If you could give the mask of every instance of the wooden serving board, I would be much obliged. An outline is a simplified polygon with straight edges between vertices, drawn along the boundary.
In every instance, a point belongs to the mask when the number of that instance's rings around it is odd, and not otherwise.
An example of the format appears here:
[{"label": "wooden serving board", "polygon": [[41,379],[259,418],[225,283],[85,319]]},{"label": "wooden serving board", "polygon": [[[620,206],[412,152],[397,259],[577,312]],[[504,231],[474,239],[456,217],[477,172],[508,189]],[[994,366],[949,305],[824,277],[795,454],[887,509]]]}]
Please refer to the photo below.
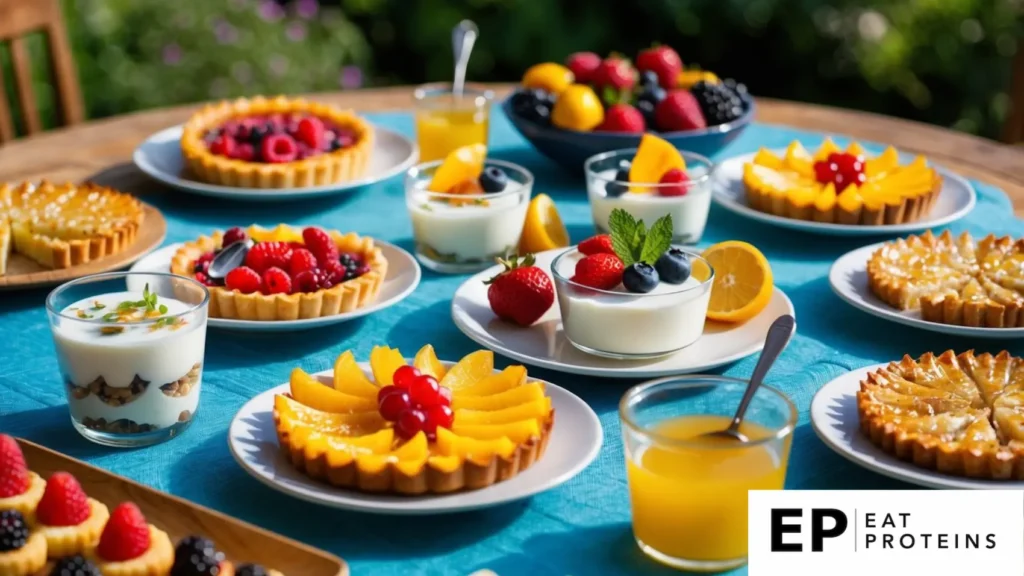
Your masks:
[{"label": "wooden serving board", "polygon": [[182,538],[189,535],[201,535],[210,538],[229,560],[236,563],[254,562],[281,572],[286,576],[346,576],[350,573],[344,561],[332,555],[180,498],[164,493],[23,439],[16,439],[24,453],[29,468],[45,478],[57,471],[67,471],[77,478],[88,495],[105,503],[111,510],[120,502],[131,501],[137,504],[150,522],[168,533],[175,545]]},{"label": "wooden serving board", "polygon": [[0,276],[0,290],[15,290],[57,285],[70,280],[92,274],[112,271],[125,268],[160,245],[166,236],[167,222],[159,210],[150,205],[143,203],[144,215],[144,222],[134,242],[124,251],[77,266],[58,270],[50,270],[19,254],[11,254],[8,262],[6,275]]}]

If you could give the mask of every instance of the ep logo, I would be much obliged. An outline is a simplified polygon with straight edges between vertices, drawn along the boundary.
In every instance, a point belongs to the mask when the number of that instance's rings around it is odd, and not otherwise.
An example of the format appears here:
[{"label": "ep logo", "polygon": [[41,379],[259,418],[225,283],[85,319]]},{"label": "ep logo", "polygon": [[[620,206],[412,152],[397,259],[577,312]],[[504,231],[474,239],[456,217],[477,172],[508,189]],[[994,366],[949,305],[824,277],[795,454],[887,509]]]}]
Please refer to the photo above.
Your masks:
[{"label": "ep logo", "polygon": [[804,552],[804,541],[802,537],[805,519],[809,520],[810,552],[820,552],[824,551],[824,540],[831,538],[835,538],[845,533],[849,524],[847,516],[843,511],[833,508],[811,508],[808,515],[802,508],[771,508],[770,513],[770,552]]}]

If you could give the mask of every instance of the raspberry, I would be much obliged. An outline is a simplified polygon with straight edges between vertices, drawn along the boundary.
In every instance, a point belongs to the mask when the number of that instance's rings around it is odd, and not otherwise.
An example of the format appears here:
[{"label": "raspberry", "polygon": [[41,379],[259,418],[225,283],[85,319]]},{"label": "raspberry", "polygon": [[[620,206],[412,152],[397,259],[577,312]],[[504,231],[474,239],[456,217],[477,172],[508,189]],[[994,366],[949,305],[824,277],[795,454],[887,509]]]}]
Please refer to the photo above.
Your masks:
[{"label": "raspberry", "polygon": [[293,250],[289,244],[284,242],[260,242],[251,248],[246,255],[245,265],[260,273],[271,267],[276,267],[284,269],[289,268]]},{"label": "raspberry", "polygon": [[0,434],[0,498],[6,498],[22,494],[29,488],[30,478],[23,454],[16,442],[11,436]]},{"label": "raspberry", "polygon": [[[225,232],[222,238],[222,247],[226,247],[237,242],[247,240],[248,238],[246,231],[239,227],[233,227]],[[212,260],[212,252],[211,255]]]},{"label": "raspberry", "polygon": [[299,248],[293,250],[289,265],[288,270],[293,277],[302,271],[317,268],[318,261],[312,252],[304,248]]},{"label": "raspberry", "polygon": [[276,293],[289,294],[292,290],[292,278],[283,269],[276,267],[271,267],[264,272],[262,285],[264,293],[269,294],[278,294]]},{"label": "raspberry", "polygon": [[261,156],[266,163],[282,163],[294,161],[298,154],[298,147],[294,139],[286,134],[270,134],[263,138],[260,147]]},{"label": "raspberry", "polygon": [[209,277],[205,272],[196,272],[194,276],[195,276],[195,280],[206,286],[213,286],[215,285]]},{"label": "raspberry", "polygon": [[300,142],[305,143],[310,149],[319,151],[323,149],[324,139],[324,126],[321,120],[315,117],[306,117],[299,120],[295,134],[295,138]]},{"label": "raspberry", "polygon": [[98,555],[102,558],[109,561],[125,561],[139,557],[150,548],[150,534],[148,524],[142,513],[134,503],[126,502],[120,504],[112,511],[109,519],[101,535],[97,550]]},{"label": "raspberry", "polygon": [[76,526],[90,517],[90,509],[86,495],[75,477],[66,472],[57,472],[52,475],[47,482],[44,494],[37,507],[37,518],[44,526]]},{"label": "raspberry", "polygon": [[225,285],[230,290],[237,290],[243,293],[251,293],[260,291],[262,283],[259,273],[247,266],[241,266],[230,271],[225,278]]},{"label": "raspberry", "polygon": [[294,292],[301,292],[306,293],[311,292],[315,292],[321,289],[323,280],[321,273],[317,270],[306,270],[299,273],[293,278],[293,288]]},{"label": "raspberry", "polygon": [[255,158],[256,154],[254,146],[249,143],[243,143],[238,145],[234,152],[233,158],[246,162],[252,162]]},{"label": "raspberry", "polygon": [[230,136],[226,135],[220,135],[210,144],[209,149],[212,154],[223,156],[230,157],[234,154],[237,142]]},{"label": "raspberry", "polygon": [[685,171],[677,168],[672,168],[664,173],[659,181],[660,186],[657,187],[657,191],[660,196],[672,197],[673,196],[683,196],[687,194],[690,184],[690,180]]},{"label": "raspberry", "polygon": [[330,260],[337,260],[339,257],[337,248],[330,236],[322,229],[314,227],[307,227],[302,232],[303,238],[307,248],[312,252],[317,259],[322,265]]}]

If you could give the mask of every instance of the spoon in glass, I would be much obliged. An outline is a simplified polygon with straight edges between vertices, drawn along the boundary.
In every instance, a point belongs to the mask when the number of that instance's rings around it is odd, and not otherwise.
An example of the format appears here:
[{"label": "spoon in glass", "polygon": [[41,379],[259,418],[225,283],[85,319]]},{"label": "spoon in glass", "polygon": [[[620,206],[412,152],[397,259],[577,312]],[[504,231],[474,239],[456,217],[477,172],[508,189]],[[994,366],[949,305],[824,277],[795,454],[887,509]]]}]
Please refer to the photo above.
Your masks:
[{"label": "spoon in glass", "polygon": [[727,429],[703,434],[704,438],[714,437],[731,439],[741,442],[749,442],[749,438],[739,431],[742,420],[749,405],[757,389],[778,357],[788,344],[794,334],[796,325],[794,317],[787,314],[776,319],[768,329],[764,346],[736,413]]},{"label": "spoon in glass", "polygon": [[471,53],[479,32],[477,25],[469,20],[463,20],[452,31],[453,50],[455,62],[455,71],[453,85],[453,94],[457,99],[462,97],[464,91],[467,66]]}]

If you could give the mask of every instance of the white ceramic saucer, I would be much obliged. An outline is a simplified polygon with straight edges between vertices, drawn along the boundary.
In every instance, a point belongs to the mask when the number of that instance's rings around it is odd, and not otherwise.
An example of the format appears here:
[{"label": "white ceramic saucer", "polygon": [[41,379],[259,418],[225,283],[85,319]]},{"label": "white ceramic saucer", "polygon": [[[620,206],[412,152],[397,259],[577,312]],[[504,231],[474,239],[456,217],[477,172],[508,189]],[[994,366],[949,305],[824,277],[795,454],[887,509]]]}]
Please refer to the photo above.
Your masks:
[{"label": "white ceramic saucer", "polygon": [[280,189],[240,188],[210,184],[195,180],[187,174],[179,143],[182,132],[182,125],[165,129],[150,136],[134,151],[133,161],[138,168],[151,177],[165,184],[184,191],[202,195],[248,201],[291,200],[330,195],[353,191],[403,173],[418,160],[418,147],[414,142],[394,131],[374,126],[375,138],[369,167],[364,177],[360,180],[322,186]]},{"label": "white ceramic saucer", "polygon": [[[545,388],[557,416],[544,455],[528,469],[508,480],[483,489],[443,495],[414,496],[376,495],[337,488],[312,480],[295,469],[280,451],[272,415],[274,395],[287,392],[290,385],[283,384],[260,394],[244,405],[235,416],[229,428],[229,447],[236,460],[248,473],[271,488],[304,500],[336,508],[386,514],[416,515],[457,512],[484,508],[516,501],[556,487],[578,475],[595,459],[603,443],[603,432],[597,415],[583,400],[561,387],[545,382]],[[331,370],[316,374],[325,383],[330,382]],[[363,370],[370,374],[368,363],[359,363]]]},{"label": "white ceramic saucer", "polygon": [[[395,305],[414,291],[420,282],[422,273],[419,264],[412,255],[395,245],[375,239],[375,245],[381,248],[383,255],[388,259],[388,271],[376,303],[348,313],[312,319],[266,322],[215,318],[209,318],[208,327],[245,331],[273,332],[306,330],[340,323],[367,315]],[[134,264],[130,270],[134,272],[144,271],[168,272],[172,256],[181,245],[180,243],[167,246],[151,253]]]},{"label": "white ceramic saucer", "polygon": [[930,322],[922,319],[919,310],[899,310],[892,307],[874,295],[869,288],[866,269],[867,262],[873,253],[885,243],[879,243],[856,249],[838,258],[831,267],[829,275],[829,282],[834,292],[843,300],[857,308],[875,316],[895,322],[927,330],[946,334],[984,338],[1017,338],[1024,337],[1024,328],[996,328],[961,326]]},{"label": "white ceramic saucer", "polygon": [[[533,326],[524,328],[498,319],[490,309],[485,281],[498,273],[502,267],[494,266],[471,277],[458,288],[452,300],[452,318],[457,327],[472,340],[494,351],[527,364],[564,372],[595,376],[626,378],[648,378],[699,372],[730,363],[760,351],[768,328],[775,319],[784,314],[796,315],[789,297],[776,287],[768,305],[758,316],[742,324],[732,325],[709,322],[705,325],[703,336],[694,344],[674,354],[650,360],[615,360],[590,355],[575,348],[564,335],[557,299],[550,310]],[[552,260],[565,249],[557,249],[536,254],[537,265],[549,273]]]},{"label": "white ceramic saucer", "polygon": [[856,399],[859,383],[870,372],[888,365],[878,364],[849,372],[833,380],[820,389],[813,398],[810,409],[811,423],[819,438],[838,454],[859,465],[886,476],[925,487],[951,489],[1024,489],[1024,482],[982,480],[941,474],[900,460],[875,446],[860,430]]},{"label": "white ceramic saucer", "polygon": [[[977,194],[969,182],[960,176],[940,167],[935,167],[943,178],[943,185],[930,213],[926,218],[913,222],[895,225],[869,226],[814,222],[778,216],[755,210],[747,205],[745,188],[742,180],[744,164],[753,160],[754,153],[726,159],[716,168],[712,184],[713,198],[717,204],[735,213],[776,226],[813,233],[838,236],[863,236],[905,233],[946,225],[967,215],[975,206]],[[913,159],[901,155],[901,162],[908,162]],[[772,151],[779,155],[785,155],[785,149]]]}]

